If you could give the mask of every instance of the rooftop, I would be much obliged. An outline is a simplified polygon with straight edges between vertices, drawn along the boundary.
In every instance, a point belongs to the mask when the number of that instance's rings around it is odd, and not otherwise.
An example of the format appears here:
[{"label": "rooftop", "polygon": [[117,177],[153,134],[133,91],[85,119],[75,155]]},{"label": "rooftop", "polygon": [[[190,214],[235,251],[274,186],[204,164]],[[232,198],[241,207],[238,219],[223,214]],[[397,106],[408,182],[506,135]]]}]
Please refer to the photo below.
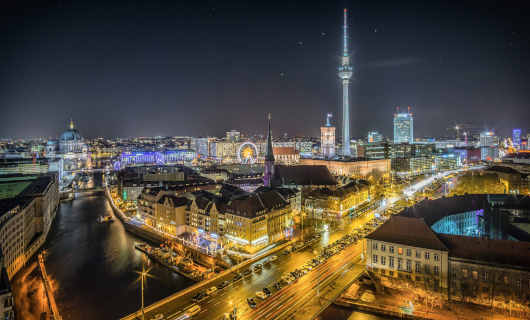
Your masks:
[{"label": "rooftop", "polygon": [[393,216],[382,225],[370,234],[365,237],[369,239],[392,243],[421,248],[443,251],[449,251],[449,249],[437,238],[435,233],[420,219],[396,216]]},{"label": "rooftop", "polygon": [[487,238],[460,236],[462,235],[440,234],[436,234],[437,238],[449,249],[451,258],[465,259],[487,263],[492,263],[525,268],[530,270],[530,243],[517,241],[491,239]]},{"label": "rooftop", "polygon": [[293,166],[275,165],[275,175],[274,179],[279,181],[283,180],[283,186],[296,185],[324,185],[328,186],[333,185],[337,185],[338,183],[325,165],[301,165]]}]

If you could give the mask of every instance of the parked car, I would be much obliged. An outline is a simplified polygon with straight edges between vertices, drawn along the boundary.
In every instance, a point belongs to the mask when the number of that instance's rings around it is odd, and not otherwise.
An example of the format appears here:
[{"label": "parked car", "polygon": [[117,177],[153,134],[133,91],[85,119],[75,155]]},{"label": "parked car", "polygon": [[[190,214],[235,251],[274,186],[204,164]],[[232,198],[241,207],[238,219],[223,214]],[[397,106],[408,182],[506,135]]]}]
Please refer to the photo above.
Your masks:
[{"label": "parked car", "polygon": [[254,266],[254,272],[260,271],[262,268],[262,264],[257,264],[259,265]]},{"label": "parked car", "polygon": [[282,287],[280,283],[278,282],[274,282],[274,287],[275,285],[276,290],[280,290]]},{"label": "parked car", "polygon": [[217,287],[214,286],[210,287],[210,288],[206,290],[206,294],[209,295],[211,295],[217,292],[218,288],[217,290]]},{"label": "parked car", "polygon": [[290,252],[290,250],[286,250],[282,253],[285,255],[289,254]]},{"label": "parked car", "polygon": [[273,256],[270,258],[270,262],[273,262],[277,260],[277,256]]},{"label": "parked car", "polygon": [[232,280],[234,282],[241,280],[243,277],[241,274],[237,274]]},{"label": "parked car", "polygon": [[263,264],[264,265],[270,264],[270,260],[268,259],[264,261]]},{"label": "parked car", "polygon": [[253,273],[251,272],[253,272],[251,268],[247,268],[244,273],[245,276],[251,274]]},{"label": "parked car", "polygon": [[251,308],[256,308],[257,305],[255,301],[251,298],[247,298],[247,302]]},{"label": "parked car", "polygon": [[258,292],[256,292],[255,295],[262,300],[266,299],[267,297],[268,296],[264,293],[260,291]]},{"label": "parked car", "polygon": [[149,319],[152,320],[163,320],[164,318],[162,314],[157,314],[153,316]]},{"label": "parked car", "polygon": [[222,283],[218,285],[217,289],[220,290],[228,286],[229,284],[229,282],[227,281],[226,281],[222,282]]},{"label": "parked car", "polygon": [[201,301],[202,300],[206,298],[207,296],[204,292],[200,292],[198,293],[194,296],[192,300],[193,300],[193,302]]},{"label": "parked car", "polygon": [[271,294],[271,292],[268,288],[264,287],[266,288],[263,288],[262,292],[263,290],[263,294],[264,293],[268,296],[272,295]]}]

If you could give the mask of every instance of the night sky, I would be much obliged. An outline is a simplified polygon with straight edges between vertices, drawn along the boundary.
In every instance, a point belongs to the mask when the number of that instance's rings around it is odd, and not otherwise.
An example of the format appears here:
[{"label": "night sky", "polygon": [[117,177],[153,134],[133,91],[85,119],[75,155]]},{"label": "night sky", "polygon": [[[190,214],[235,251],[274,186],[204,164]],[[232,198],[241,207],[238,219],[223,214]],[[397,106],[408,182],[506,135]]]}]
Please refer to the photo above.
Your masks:
[{"label": "night sky", "polygon": [[515,127],[529,132],[530,106],[530,15],[527,1],[395,1],[248,1],[236,2],[130,0],[114,1],[3,1],[0,5],[0,138],[60,136],[73,118],[75,126],[85,138],[194,135],[224,137],[227,130],[236,129],[246,135],[266,134],[267,116],[271,112],[274,135],[319,135],[319,127],[325,125],[327,112],[333,114],[332,123],[340,133],[342,118],[342,88],[338,73],[342,51],[343,7],[348,9],[349,50],[354,71],[350,92],[351,136],[365,136],[368,131],[377,131],[392,138],[392,118],[397,108],[412,107],[415,137],[449,134],[446,127],[459,123],[486,126],[507,136]]}]

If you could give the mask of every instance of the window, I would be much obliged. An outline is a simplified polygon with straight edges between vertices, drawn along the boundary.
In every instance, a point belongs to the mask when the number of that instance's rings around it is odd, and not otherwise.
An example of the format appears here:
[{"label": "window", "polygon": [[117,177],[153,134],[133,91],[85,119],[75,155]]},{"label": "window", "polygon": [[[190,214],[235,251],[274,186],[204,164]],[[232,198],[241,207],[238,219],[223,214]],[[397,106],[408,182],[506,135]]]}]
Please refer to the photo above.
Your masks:
[{"label": "window", "polygon": [[453,268],[453,274],[452,272],[453,277],[457,277],[457,269],[455,268]]},{"label": "window", "polygon": [[412,262],[411,260],[407,260],[406,263],[406,269],[407,271],[411,271],[411,262]]},{"label": "window", "polygon": [[430,266],[426,264],[425,267],[425,272],[426,274],[430,274]]},{"label": "window", "polygon": [[412,252],[412,250],[411,249],[407,249],[407,256],[411,256]]},{"label": "window", "polygon": [[495,283],[500,283],[500,278],[496,273],[494,277]]},{"label": "window", "polygon": [[421,263],[416,261],[415,264],[416,268],[416,272],[421,272]]},{"label": "window", "polygon": [[403,254],[403,249],[402,248],[398,248],[398,254]]},{"label": "window", "polygon": [[394,276],[394,271],[389,271],[389,275],[391,276]]},{"label": "window", "polygon": [[394,257],[389,257],[389,266],[390,268],[394,268]]},{"label": "window", "polygon": [[381,247],[381,251],[386,251],[386,245],[382,244]]},{"label": "window", "polygon": [[489,287],[482,287],[482,292],[485,293],[489,292]]},{"label": "window", "polygon": [[483,273],[483,281],[486,282],[488,281],[488,273]]},{"label": "window", "polygon": [[434,259],[435,261],[439,261],[439,254],[437,253],[434,254]]},{"label": "window", "polygon": [[453,288],[457,288],[457,282],[452,282],[452,286]]},{"label": "window", "polygon": [[437,279],[434,280],[434,285],[438,287],[440,283],[441,282]]},{"label": "window", "polygon": [[478,280],[478,272],[476,271],[472,271],[472,279],[474,280]]},{"label": "window", "polygon": [[376,250],[378,250],[378,244],[376,243],[373,244],[373,249]]},{"label": "window", "polygon": [[515,279],[515,283],[517,287],[521,287],[522,286],[522,282],[520,278],[516,277]]},{"label": "window", "polygon": [[381,256],[381,265],[385,265],[386,263],[386,257],[385,256]]},{"label": "window", "polygon": [[417,250],[416,251],[416,258],[421,258],[421,251]]},{"label": "window", "polygon": [[504,282],[506,285],[510,285],[510,276],[505,276],[504,278]]},{"label": "window", "polygon": [[463,279],[467,279],[467,270],[462,270],[462,277]]},{"label": "window", "polygon": [[425,259],[430,259],[430,253],[429,252],[425,252]]},{"label": "window", "polygon": [[434,275],[439,275],[439,267],[438,266],[434,266]]},{"label": "window", "polygon": [[[528,279],[527,282],[527,287],[530,288],[530,279]],[[529,298],[529,300],[530,300],[530,299]]]},{"label": "window", "polygon": [[385,269],[381,269],[381,274],[384,274],[382,275],[386,274],[386,270]]},{"label": "window", "polygon": [[398,258],[398,270],[401,270],[403,267],[402,262],[402,258]]},{"label": "window", "polygon": [[390,253],[394,253],[394,246],[389,246],[389,251]]},{"label": "window", "polygon": [[378,257],[377,255],[373,255],[373,263],[377,263]]}]

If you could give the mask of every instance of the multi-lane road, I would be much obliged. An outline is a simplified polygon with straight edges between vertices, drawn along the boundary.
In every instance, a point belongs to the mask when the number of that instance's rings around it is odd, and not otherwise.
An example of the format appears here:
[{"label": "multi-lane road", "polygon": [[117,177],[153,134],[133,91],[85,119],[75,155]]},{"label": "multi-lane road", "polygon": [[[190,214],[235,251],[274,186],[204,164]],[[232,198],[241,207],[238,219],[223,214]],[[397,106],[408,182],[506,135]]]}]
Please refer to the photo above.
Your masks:
[{"label": "multi-lane road", "polygon": [[[305,264],[308,260],[316,257],[315,252],[339,239],[357,227],[362,225],[374,217],[374,211],[370,211],[365,214],[353,220],[348,219],[341,224],[330,228],[323,233],[323,237],[309,245],[290,254],[284,255],[281,250],[263,257],[260,261],[253,262],[252,267],[275,255],[279,258],[270,264],[264,266],[261,271],[255,272],[234,283],[231,280],[237,273],[230,273],[202,287],[207,288],[218,285],[224,281],[230,281],[229,286],[199,302],[192,302],[193,296],[202,290],[200,289],[187,293],[146,314],[145,319],[149,319],[156,314],[163,314],[165,319],[185,319],[184,312],[194,305],[199,305],[201,309],[200,313],[192,318],[197,319],[217,319],[222,318],[223,314],[231,312],[234,308],[233,302],[239,311],[238,319],[278,319],[286,316],[306,299],[316,295],[319,280],[321,290],[351,265],[354,261],[358,260],[363,249],[363,242],[360,241],[345,248],[338,254],[324,261],[319,267],[315,268],[306,275],[298,279],[298,282],[286,285],[280,278],[287,272],[293,271]],[[262,301],[254,295],[257,291],[261,291],[266,286],[273,294],[269,297]],[[253,297],[257,304],[257,308],[251,309],[245,299]],[[273,285],[274,282],[282,282],[282,289],[276,290]],[[382,210],[381,206],[377,211]],[[243,273],[244,269],[239,272]]]}]

